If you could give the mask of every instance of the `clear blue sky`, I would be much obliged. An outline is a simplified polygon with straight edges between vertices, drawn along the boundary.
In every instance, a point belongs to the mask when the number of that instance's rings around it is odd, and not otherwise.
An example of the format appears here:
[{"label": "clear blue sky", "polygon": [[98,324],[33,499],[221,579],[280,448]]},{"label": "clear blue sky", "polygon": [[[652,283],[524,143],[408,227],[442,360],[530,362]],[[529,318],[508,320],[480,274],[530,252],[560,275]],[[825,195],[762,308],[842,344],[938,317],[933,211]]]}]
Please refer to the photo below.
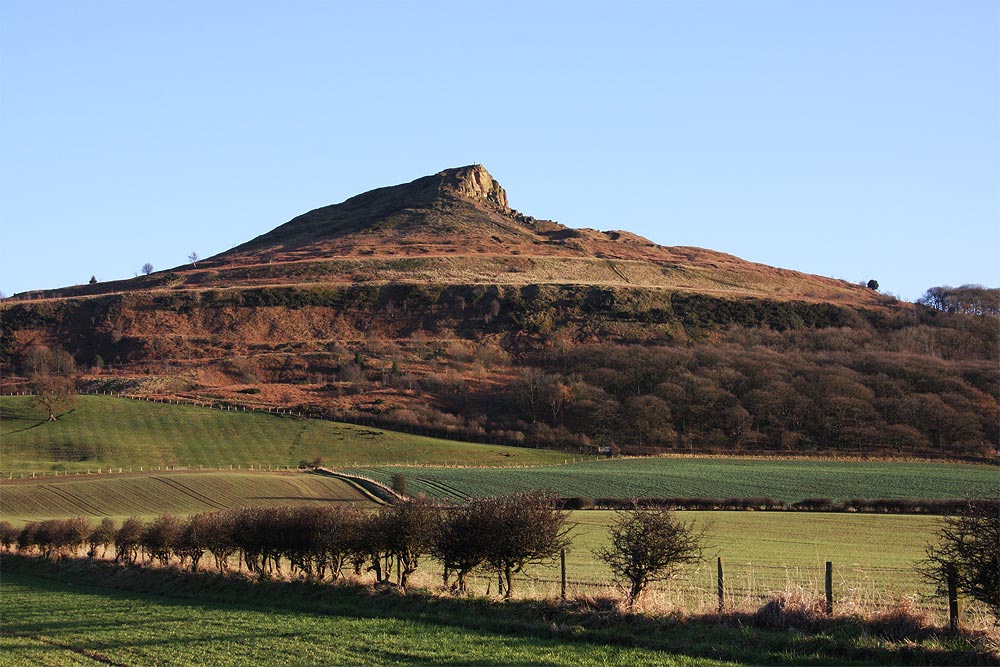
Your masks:
[{"label": "clear blue sky", "polygon": [[380,186],[404,182],[454,166],[482,162],[505,187],[515,209],[572,226],[632,230],[662,244],[702,246],[773,265],[855,281],[877,278],[885,290],[912,301],[930,286],[974,282],[1000,287],[1000,3],[995,0],[535,2],[105,1],[6,0],[0,4],[0,217],[2,222],[0,290],[7,293],[133,276],[146,261],[161,269],[185,263],[189,252],[209,256],[267,231],[302,212]]}]

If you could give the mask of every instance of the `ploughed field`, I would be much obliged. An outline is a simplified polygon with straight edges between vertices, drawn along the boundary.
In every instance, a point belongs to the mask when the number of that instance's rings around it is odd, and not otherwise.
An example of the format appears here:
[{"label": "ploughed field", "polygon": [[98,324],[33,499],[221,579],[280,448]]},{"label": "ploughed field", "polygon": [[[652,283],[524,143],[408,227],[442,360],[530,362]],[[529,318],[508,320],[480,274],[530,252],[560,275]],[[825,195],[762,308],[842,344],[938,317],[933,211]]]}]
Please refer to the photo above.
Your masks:
[{"label": "ploughed field", "polygon": [[0,396],[0,437],[4,447],[0,470],[6,478],[13,472],[87,472],[103,467],[144,468],[163,466],[293,466],[321,459],[325,465],[369,465],[410,463],[437,464],[460,462],[467,465],[533,465],[565,461],[565,454],[544,450],[457,442],[342,423],[255,412],[230,412],[188,405],[165,404],[105,396],[80,395],[76,406],[53,422],[46,422],[46,415],[32,406],[31,396]]},{"label": "ploughed field", "polygon": [[433,467],[365,467],[346,470],[388,483],[396,473],[406,475],[408,493],[450,499],[484,495],[496,495],[533,489],[548,489],[564,497],[606,498],[699,498],[729,498],[768,497],[790,503],[810,498],[850,499],[854,498],[959,499],[973,495],[996,495],[1000,489],[1000,468],[995,466],[922,462],[740,459],[735,458],[647,458],[601,460],[509,470]]},{"label": "ploughed field", "polygon": [[7,520],[21,521],[80,516],[98,520],[103,517],[154,516],[166,513],[183,515],[243,506],[291,506],[305,504],[347,503],[365,506],[375,504],[361,489],[341,479],[306,473],[223,472],[171,473],[66,477],[0,483],[2,517]]}]

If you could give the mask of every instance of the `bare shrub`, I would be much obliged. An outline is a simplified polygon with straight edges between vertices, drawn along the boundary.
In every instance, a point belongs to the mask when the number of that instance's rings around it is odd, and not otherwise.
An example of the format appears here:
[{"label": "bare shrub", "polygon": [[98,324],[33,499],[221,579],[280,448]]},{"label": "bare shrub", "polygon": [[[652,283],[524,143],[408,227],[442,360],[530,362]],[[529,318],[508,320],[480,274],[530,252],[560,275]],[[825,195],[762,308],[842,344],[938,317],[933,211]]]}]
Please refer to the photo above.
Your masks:
[{"label": "bare shrub", "polygon": [[128,517],[123,523],[116,533],[114,541],[116,552],[116,562],[122,562],[126,564],[134,564],[138,556],[144,529],[142,521],[137,517]]},{"label": "bare shrub", "polygon": [[63,520],[57,527],[56,547],[61,558],[74,554],[87,543],[94,528],[90,520],[83,517],[76,517],[71,519]]},{"label": "bare shrub", "polygon": [[439,520],[440,513],[437,506],[423,496],[403,501],[382,510],[383,516],[381,528],[386,531],[386,545],[389,552],[396,561],[399,574],[397,583],[405,590],[409,577],[417,570],[420,558],[430,552],[434,541],[434,536]]},{"label": "bare shrub", "polygon": [[485,562],[489,551],[488,544],[492,536],[482,529],[491,514],[492,503],[490,499],[473,498],[461,505],[447,507],[443,512],[430,551],[444,566],[443,582],[447,586],[451,572],[456,575],[457,581],[454,585],[455,590],[462,594],[467,593],[467,578],[470,573]]},{"label": "bare shrub", "polygon": [[596,551],[594,555],[609,566],[616,580],[624,588],[626,602],[632,607],[651,582],[670,580],[676,576],[684,565],[702,560],[704,531],[696,531],[693,522],[685,523],[676,518],[672,511],[665,508],[641,507],[637,503],[632,510],[618,513],[610,532],[611,546]]},{"label": "bare shrub", "polygon": [[116,531],[115,522],[109,517],[105,517],[96,528],[92,530],[88,538],[88,547],[89,545],[88,557],[95,558],[98,546],[102,548],[102,556],[106,555],[109,547],[114,544]]},{"label": "bare shrub", "polygon": [[0,521],[0,545],[4,550],[9,551],[16,545],[18,535],[20,531],[7,521]]},{"label": "bare shrub", "polygon": [[949,573],[955,578],[959,591],[987,606],[996,619],[1000,622],[1000,499],[970,501],[955,515],[942,518],[938,531],[938,544],[926,547],[927,558],[917,567],[921,574],[936,586],[939,593],[947,594]]},{"label": "bare shrub", "polygon": [[558,508],[558,497],[540,490],[493,498],[488,505],[489,511],[479,529],[493,537],[487,543],[486,563],[500,575],[501,592],[506,600],[512,597],[513,576],[521,572],[528,565],[553,560],[569,543],[568,535],[572,528],[566,524],[568,514]]},{"label": "bare shrub", "polygon": [[174,548],[177,544],[183,527],[178,519],[168,513],[160,516],[144,528],[140,538],[140,544],[151,560],[156,560],[163,565],[167,565]]},{"label": "bare shrub", "polygon": [[18,533],[16,542],[18,551],[22,553],[29,553],[37,548],[37,535],[39,526],[39,522],[27,522]]},{"label": "bare shrub", "polygon": [[213,531],[216,525],[211,515],[207,513],[194,514],[183,522],[173,547],[174,553],[180,558],[182,565],[189,562],[191,571],[196,572],[203,556],[213,539]]}]

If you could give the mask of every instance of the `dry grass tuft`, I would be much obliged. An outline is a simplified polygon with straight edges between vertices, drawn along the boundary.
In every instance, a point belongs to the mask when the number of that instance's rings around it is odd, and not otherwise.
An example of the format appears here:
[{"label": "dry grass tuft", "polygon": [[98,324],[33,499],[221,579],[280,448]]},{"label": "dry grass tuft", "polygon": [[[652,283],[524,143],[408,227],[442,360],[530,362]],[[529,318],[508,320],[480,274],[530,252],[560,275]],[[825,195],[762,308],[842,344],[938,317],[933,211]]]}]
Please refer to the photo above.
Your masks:
[{"label": "dry grass tuft", "polygon": [[925,610],[920,609],[911,598],[901,598],[891,608],[872,614],[865,620],[871,632],[879,636],[893,641],[916,640],[925,638],[933,632],[934,626],[932,620]]},{"label": "dry grass tuft", "polygon": [[829,618],[825,610],[825,601],[821,598],[813,596],[802,589],[796,589],[782,592],[770,599],[752,615],[751,620],[754,626],[765,629],[783,630],[794,629],[802,631],[814,631]]}]

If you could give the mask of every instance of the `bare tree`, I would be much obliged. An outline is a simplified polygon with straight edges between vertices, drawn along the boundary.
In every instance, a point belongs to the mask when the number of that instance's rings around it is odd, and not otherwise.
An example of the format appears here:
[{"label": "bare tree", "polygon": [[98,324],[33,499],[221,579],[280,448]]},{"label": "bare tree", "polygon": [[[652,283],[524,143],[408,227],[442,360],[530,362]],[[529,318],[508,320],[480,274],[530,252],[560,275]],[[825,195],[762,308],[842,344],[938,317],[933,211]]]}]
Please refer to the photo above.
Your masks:
[{"label": "bare tree", "polygon": [[137,517],[130,517],[124,521],[122,525],[115,534],[114,542],[116,553],[116,562],[123,562],[130,565],[135,563],[141,544],[141,540],[144,530],[143,522]]},{"label": "bare tree", "polygon": [[102,548],[102,555],[106,555],[108,548],[114,544],[116,531],[117,531],[114,521],[109,517],[104,517],[101,522],[90,534],[88,541],[89,546],[88,557],[96,558],[98,546]]},{"label": "bare tree", "polygon": [[199,259],[199,255],[195,252],[193,252],[188,255],[189,262],[190,261],[194,267],[197,267],[197,262]]},{"label": "bare tree", "polygon": [[153,272],[154,268],[152,264],[148,262],[142,266],[142,272],[146,275],[148,275]]},{"label": "bare tree", "polygon": [[611,545],[595,552],[596,556],[610,567],[615,578],[625,590],[627,603],[632,606],[652,582],[669,580],[675,576],[683,565],[702,559],[704,532],[695,530],[693,523],[685,523],[677,519],[670,510],[663,508],[644,508],[636,505],[633,510],[619,512],[610,533]]},{"label": "bare tree", "polygon": [[527,565],[553,560],[569,543],[568,534],[573,528],[566,523],[568,514],[557,507],[557,496],[543,491],[533,491],[494,498],[480,528],[492,537],[487,543],[486,563],[499,574],[501,591],[505,599],[511,599],[513,576],[521,572]]},{"label": "bare tree", "polygon": [[1000,499],[970,501],[957,515],[944,517],[938,529],[938,544],[926,547],[927,559],[918,565],[918,569],[924,577],[936,585],[940,593],[947,593],[949,577],[954,577],[958,590],[970,597],[981,602],[991,610],[995,618],[1000,622]]},{"label": "bare tree", "polygon": [[439,519],[440,513],[437,506],[422,496],[402,501],[382,510],[384,517],[382,525],[386,531],[387,543],[387,550],[396,560],[399,577],[397,582],[402,589],[406,589],[408,579],[418,568],[420,558],[431,551],[435,532]]},{"label": "bare tree", "polygon": [[458,582],[452,586],[462,595],[467,592],[467,578],[470,573],[485,562],[489,552],[489,546],[492,536],[483,529],[483,525],[489,525],[493,510],[493,500],[486,498],[473,498],[460,505],[448,507],[443,512],[438,527],[435,532],[432,553],[444,566],[444,585],[448,584],[449,575],[454,572]]},{"label": "bare tree", "polygon": [[35,406],[41,408],[47,413],[48,421],[57,421],[57,412],[63,411],[75,404],[75,386],[72,378],[76,369],[73,357],[62,349],[53,349],[43,346],[37,346],[30,349],[22,359],[22,369],[30,378],[30,389],[35,396],[34,400]]}]

